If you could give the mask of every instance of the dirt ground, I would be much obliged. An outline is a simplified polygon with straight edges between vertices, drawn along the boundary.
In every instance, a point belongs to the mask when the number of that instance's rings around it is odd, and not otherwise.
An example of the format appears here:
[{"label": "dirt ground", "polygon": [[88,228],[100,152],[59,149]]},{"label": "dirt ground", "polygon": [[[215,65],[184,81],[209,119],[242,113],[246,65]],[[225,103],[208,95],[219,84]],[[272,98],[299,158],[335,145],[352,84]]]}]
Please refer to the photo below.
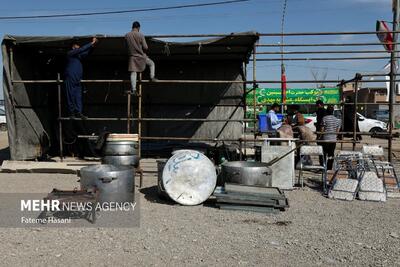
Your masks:
[{"label": "dirt ground", "polygon": [[[39,228],[30,229],[24,228],[14,229],[0,228],[0,264],[7,266],[62,266],[66,265],[85,266],[133,266],[137,265],[170,266],[217,265],[224,266],[249,265],[268,266],[315,266],[319,265],[342,266],[400,266],[400,199],[391,199],[386,203],[380,203],[357,201],[349,202],[326,199],[317,189],[308,187],[286,192],[290,205],[288,210],[276,215],[267,215],[246,212],[224,211],[208,206],[186,207],[159,200],[156,194],[156,176],[147,175],[142,189],[137,188],[136,192],[140,197],[141,227],[124,229],[86,228],[49,229]],[[54,187],[68,189],[78,186],[76,175],[46,174],[20,174],[0,173],[0,192],[49,192]],[[5,135],[0,134],[0,145],[6,146]]]}]

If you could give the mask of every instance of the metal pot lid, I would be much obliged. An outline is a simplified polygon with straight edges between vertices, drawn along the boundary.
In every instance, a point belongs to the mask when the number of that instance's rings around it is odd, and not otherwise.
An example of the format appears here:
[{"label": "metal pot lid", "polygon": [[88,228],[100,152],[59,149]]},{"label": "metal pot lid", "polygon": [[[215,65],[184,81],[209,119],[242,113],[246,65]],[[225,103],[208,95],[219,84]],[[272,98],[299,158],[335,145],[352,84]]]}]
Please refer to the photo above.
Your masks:
[{"label": "metal pot lid", "polygon": [[268,164],[262,162],[246,161],[231,161],[229,162],[224,162],[222,165],[222,166],[227,167],[244,168],[260,168],[258,167],[266,168],[264,167],[268,168],[269,167]]},{"label": "metal pot lid", "polygon": [[162,176],[162,181],[165,191],[171,199],[182,205],[197,205],[202,203],[210,197],[214,190],[216,185],[217,177],[214,164],[203,154],[194,150],[187,150],[175,154],[168,160],[164,168]]}]

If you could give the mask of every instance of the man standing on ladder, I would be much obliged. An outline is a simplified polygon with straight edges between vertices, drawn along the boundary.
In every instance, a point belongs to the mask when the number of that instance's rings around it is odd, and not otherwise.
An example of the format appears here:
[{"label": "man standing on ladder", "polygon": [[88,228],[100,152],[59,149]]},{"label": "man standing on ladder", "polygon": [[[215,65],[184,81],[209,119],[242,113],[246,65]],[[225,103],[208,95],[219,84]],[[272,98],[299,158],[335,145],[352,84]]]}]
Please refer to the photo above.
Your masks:
[{"label": "man standing on ladder", "polygon": [[81,81],[83,74],[83,69],[81,60],[88,56],[90,52],[95,45],[98,41],[96,37],[94,37],[91,42],[81,47],[77,41],[73,41],[71,45],[71,50],[67,54],[67,62],[65,70],[65,86],[66,94],[69,116],[72,118],[76,118],[87,119],[87,117],[82,114],[83,107],[82,102],[82,88]]},{"label": "man standing on ladder", "polygon": [[148,50],[148,46],[146,42],[145,37],[140,31],[140,23],[136,21],[132,23],[132,30],[124,36],[125,37],[127,44],[129,56],[129,64],[128,71],[132,74],[130,75],[131,83],[131,93],[136,93],[136,87],[137,73],[145,71],[146,65],[150,67],[150,80],[154,82],[158,80],[155,77],[155,65],[153,61],[145,54],[144,50]]}]

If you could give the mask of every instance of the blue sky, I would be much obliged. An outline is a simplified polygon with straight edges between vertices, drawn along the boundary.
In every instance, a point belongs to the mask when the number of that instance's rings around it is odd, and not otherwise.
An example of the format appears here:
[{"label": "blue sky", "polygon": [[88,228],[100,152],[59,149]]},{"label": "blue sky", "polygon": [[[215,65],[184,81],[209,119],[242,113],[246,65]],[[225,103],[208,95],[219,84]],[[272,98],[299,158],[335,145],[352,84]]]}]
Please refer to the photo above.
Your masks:
[{"label": "blue sky", "polygon": [[[139,20],[142,25],[142,31],[146,34],[185,34],[208,33],[227,33],[253,30],[264,33],[275,32],[280,32],[283,0],[253,0],[249,2],[218,6],[128,14],[95,16],[89,17],[7,21],[0,21],[0,34],[27,35],[79,35],[98,34],[121,35],[129,31],[132,20]],[[285,27],[285,32],[342,31],[374,31],[376,19],[392,21],[391,0],[288,0]],[[117,1],[96,0],[81,1],[75,0],[63,1],[45,0],[29,1],[25,0],[9,1],[1,0],[0,16],[42,15],[58,13],[67,13],[105,11],[166,6],[184,4],[213,2],[217,0],[151,0]],[[299,61],[287,62],[287,80],[313,79],[312,70],[314,75],[328,79],[345,79],[353,77],[355,72],[375,72],[380,71],[388,60],[375,60],[371,61],[331,62],[321,61]],[[287,37],[284,41],[288,43],[335,42],[378,42],[375,35],[360,36],[348,36],[305,37]],[[278,80],[280,73],[280,62],[260,62],[257,66],[257,79]],[[353,48],[359,50],[384,50],[381,46],[369,47],[349,47],[341,49],[346,50]],[[279,38],[262,38],[260,43],[279,43]],[[304,51],[306,48],[291,48],[290,51]],[[263,49],[258,51],[276,51],[276,49]],[[321,48],[317,50],[332,50],[332,48]],[[339,57],[345,55],[333,55]],[[352,56],[363,56],[359,54]],[[381,54],[369,55],[376,56]]]}]

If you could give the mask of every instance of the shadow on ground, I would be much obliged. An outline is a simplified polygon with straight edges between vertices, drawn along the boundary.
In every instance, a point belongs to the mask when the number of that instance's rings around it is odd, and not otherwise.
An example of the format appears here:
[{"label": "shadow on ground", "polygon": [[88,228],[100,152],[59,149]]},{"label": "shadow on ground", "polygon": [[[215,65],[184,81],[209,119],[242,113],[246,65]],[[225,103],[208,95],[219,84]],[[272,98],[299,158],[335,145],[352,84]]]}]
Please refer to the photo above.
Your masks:
[{"label": "shadow on ground", "polygon": [[10,158],[10,151],[9,147],[7,147],[0,150],[0,165],[2,164],[4,160],[9,160]]},{"label": "shadow on ground", "polygon": [[144,194],[145,199],[153,203],[156,203],[168,205],[177,205],[176,203],[169,199],[168,198],[167,196],[161,196],[159,195],[157,190],[157,186],[150,186],[152,187],[143,188],[138,190],[143,194]]}]

